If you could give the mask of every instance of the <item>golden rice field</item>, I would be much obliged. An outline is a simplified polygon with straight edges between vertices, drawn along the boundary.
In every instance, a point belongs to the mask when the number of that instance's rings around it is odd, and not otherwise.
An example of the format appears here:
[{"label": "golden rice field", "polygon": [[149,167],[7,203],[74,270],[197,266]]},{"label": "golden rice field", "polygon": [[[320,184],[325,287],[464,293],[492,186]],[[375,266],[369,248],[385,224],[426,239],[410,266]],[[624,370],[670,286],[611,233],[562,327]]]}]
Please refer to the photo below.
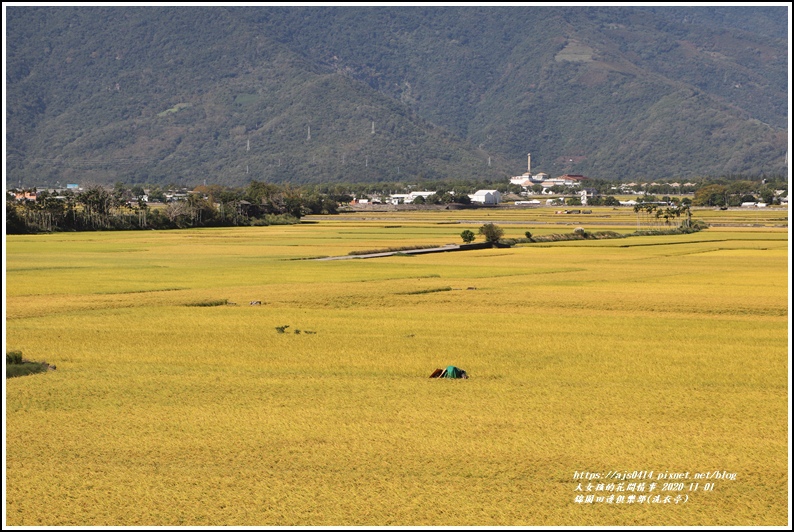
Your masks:
[{"label": "golden rice field", "polygon": [[[6,526],[383,525],[622,525],[667,526],[784,525],[788,524],[788,223],[786,211],[696,212],[694,218],[726,223],[695,234],[519,245],[514,248],[340,261],[293,260],[405,245],[460,243],[459,232],[495,220],[509,237],[572,231],[568,224],[630,232],[637,220],[632,210],[603,208],[586,217],[555,215],[553,210],[349,214],[310,218],[296,226],[7,236],[6,241],[6,348],[57,365],[57,371],[6,380]],[[427,379],[432,370],[451,364],[467,370],[469,380]],[[604,478],[610,473],[654,472],[651,480]],[[658,478],[660,473],[690,473],[682,480]],[[717,470],[727,478],[694,478]],[[602,479],[574,479],[585,471]]]}]

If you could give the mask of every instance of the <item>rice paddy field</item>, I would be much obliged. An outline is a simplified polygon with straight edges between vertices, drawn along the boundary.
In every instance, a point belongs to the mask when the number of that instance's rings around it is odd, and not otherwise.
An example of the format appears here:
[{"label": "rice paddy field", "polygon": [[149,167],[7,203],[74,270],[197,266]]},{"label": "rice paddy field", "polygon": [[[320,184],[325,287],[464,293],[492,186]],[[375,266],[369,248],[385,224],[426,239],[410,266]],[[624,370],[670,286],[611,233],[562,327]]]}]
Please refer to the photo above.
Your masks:
[{"label": "rice paddy field", "polygon": [[[494,221],[511,237],[573,231],[573,227],[629,233],[638,227],[631,209],[594,208],[591,215],[558,215],[551,209],[360,213],[309,217],[300,225],[163,231],[70,233],[6,237],[6,348],[57,366],[56,371],[5,380],[5,526],[305,525],[568,526],[786,526],[789,522],[788,214],[783,210],[694,212],[712,227],[695,234],[521,244],[511,248],[331,261],[310,259],[400,246],[460,243],[460,232]],[[451,365],[465,369],[470,379],[427,379],[433,370]]]}]

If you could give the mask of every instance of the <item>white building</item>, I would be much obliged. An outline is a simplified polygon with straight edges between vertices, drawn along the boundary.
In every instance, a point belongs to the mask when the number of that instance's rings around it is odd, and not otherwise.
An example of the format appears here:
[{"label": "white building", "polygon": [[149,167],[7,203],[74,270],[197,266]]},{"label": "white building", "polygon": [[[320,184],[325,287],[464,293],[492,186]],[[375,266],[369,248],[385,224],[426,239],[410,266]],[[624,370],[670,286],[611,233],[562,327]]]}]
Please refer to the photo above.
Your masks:
[{"label": "white building", "polygon": [[526,188],[530,187],[535,184],[540,184],[549,178],[548,174],[542,172],[534,175],[526,173],[522,175],[513,177],[510,179],[510,183],[518,185]]},{"label": "white building", "polygon": [[497,204],[501,202],[501,193],[496,190],[479,190],[472,195],[469,195],[469,197],[473,203],[480,203],[488,205],[493,205]]},{"label": "white building", "polygon": [[548,174],[544,173],[539,173],[533,176],[528,173],[511,178],[511,184],[516,184],[521,186],[526,189],[530,188],[535,185],[543,186],[544,192],[555,186],[570,187],[581,187],[583,181],[589,180],[587,177],[580,175],[572,175],[568,174],[554,178],[550,178]]},{"label": "white building", "polygon": [[583,181],[589,180],[588,178],[582,175],[567,174],[554,178],[546,179],[540,183],[544,188],[550,188],[554,186],[573,187],[580,187]]},{"label": "white building", "polygon": [[409,194],[393,194],[389,196],[389,202],[394,205],[397,205],[401,203],[406,203],[406,200],[409,196]]},{"label": "white building", "polygon": [[392,194],[389,199],[390,203],[397,205],[401,202],[405,204],[413,203],[416,198],[419,197],[427,198],[427,197],[437,193],[434,191],[414,191],[408,194]]},{"label": "white building", "polygon": [[525,174],[518,176],[511,177],[510,182],[512,184],[518,185],[524,187],[524,188],[529,187],[533,184],[533,177],[530,173],[525,173]]}]

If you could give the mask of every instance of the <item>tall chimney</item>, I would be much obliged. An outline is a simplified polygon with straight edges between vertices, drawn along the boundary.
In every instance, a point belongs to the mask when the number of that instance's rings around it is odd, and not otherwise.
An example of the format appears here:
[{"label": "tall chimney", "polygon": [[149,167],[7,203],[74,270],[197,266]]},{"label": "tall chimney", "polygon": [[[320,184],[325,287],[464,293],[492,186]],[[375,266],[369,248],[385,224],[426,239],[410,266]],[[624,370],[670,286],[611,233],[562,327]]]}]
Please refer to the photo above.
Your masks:
[{"label": "tall chimney", "polygon": [[528,172],[531,176],[531,155],[532,154],[528,153]]}]

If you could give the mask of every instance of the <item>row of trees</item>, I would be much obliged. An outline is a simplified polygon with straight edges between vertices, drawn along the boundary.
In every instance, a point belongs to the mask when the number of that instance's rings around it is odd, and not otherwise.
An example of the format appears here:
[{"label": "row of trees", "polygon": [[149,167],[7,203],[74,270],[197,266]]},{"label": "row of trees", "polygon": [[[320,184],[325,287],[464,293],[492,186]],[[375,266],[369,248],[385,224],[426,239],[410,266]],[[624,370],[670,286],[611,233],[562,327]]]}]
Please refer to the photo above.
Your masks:
[{"label": "row of trees", "polygon": [[692,223],[690,204],[686,203],[681,203],[677,205],[668,206],[648,202],[646,203],[637,203],[634,207],[634,212],[638,214],[638,231],[640,228],[642,216],[644,223],[654,227],[661,227],[664,219],[664,226],[668,227],[674,219],[684,218],[680,226],[687,229],[691,227]]},{"label": "row of trees", "polygon": [[421,205],[422,204],[435,205],[455,203],[466,204],[470,204],[471,200],[468,194],[464,192],[452,191],[454,192],[447,192],[439,191],[427,197],[418,196],[413,200],[413,204]]},{"label": "row of trees", "polygon": [[780,199],[776,194],[776,190],[773,183],[765,183],[760,186],[752,181],[741,180],[726,185],[720,184],[710,184],[702,187],[696,191],[694,195],[693,204],[699,206],[738,206],[746,202],[756,202],[760,201],[769,204],[780,204]]},{"label": "row of trees", "polygon": [[111,191],[95,184],[78,193],[67,191],[62,194],[39,192],[35,201],[17,201],[9,196],[6,203],[6,234],[35,232],[101,230],[162,229],[216,226],[261,225],[295,223],[305,214],[336,213],[337,201],[332,197],[306,193],[295,187],[252,181],[245,189],[235,189],[214,185],[198,187],[182,200],[165,203],[159,208],[151,208],[142,187],[128,188],[118,184]]}]

